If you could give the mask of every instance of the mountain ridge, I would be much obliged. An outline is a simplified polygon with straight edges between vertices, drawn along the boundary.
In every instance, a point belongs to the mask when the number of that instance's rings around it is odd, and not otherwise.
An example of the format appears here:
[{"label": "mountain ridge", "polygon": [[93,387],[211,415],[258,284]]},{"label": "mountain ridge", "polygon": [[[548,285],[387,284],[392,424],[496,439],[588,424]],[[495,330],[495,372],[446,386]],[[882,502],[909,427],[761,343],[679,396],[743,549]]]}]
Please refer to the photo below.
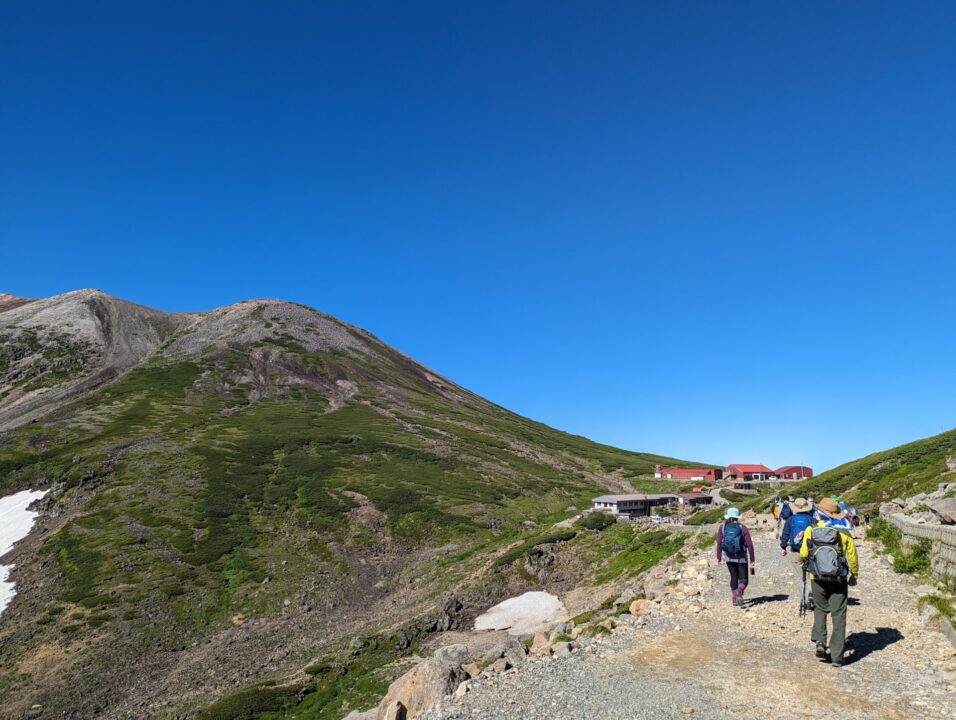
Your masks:
[{"label": "mountain ridge", "polygon": [[[51,717],[100,713],[108,717],[169,717],[194,712],[222,695],[336,654],[350,636],[387,636],[388,657],[410,651],[422,629],[451,626],[510,593],[534,587],[568,590],[604,567],[612,548],[588,535],[546,532],[553,522],[587,506],[592,495],[608,490],[678,488],[651,478],[654,464],[677,462],[671,458],[610,448],[516,415],[443,377],[365,331],[300,304],[252,299],[201,313],[166,314],[94,291],[78,291],[0,311],[6,354],[0,369],[0,491],[48,488],[34,532],[15,552],[18,594],[0,623],[0,703],[13,716],[40,702]],[[329,701],[316,717],[337,717],[337,708],[378,691],[387,677],[354,672],[321,680],[352,700]]]}]

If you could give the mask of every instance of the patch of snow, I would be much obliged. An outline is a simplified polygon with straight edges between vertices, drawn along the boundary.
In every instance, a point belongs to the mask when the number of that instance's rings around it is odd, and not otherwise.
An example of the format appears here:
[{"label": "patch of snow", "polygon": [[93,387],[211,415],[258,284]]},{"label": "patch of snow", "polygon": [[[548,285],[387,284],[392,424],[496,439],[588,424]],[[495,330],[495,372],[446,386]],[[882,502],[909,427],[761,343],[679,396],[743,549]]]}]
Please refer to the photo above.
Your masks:
[{"label": "patch of snow", "polygon": [[518,636],[539,632],[569,619],[568,613],[562,602],[555,596],[543,591],[531,591],[507,600],[491,608],[475,620],[474,630],[507,630],[509,635]]},{"label": "patch of snow", "polygon": [[[15,543],[27,536],[35,519],[39,513],[28,510],[28,506],[45,495],[46,491],[25,490],[0,499],[0,558],[12,549]],[[15,595],[15,583],[8,581],[9,574],[14,565],[0,565],[0,614],[6,608]]]}]

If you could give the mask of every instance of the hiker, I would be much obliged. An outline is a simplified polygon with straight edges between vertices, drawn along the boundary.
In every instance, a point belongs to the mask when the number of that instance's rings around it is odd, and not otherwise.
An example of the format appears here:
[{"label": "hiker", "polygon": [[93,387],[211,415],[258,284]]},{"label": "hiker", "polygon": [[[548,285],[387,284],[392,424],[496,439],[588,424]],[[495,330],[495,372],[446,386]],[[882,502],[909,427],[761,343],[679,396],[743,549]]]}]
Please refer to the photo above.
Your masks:
[{"label": "hiker", "polygon": [[783,502],[780,509],[775,536],[778,538],[781,536],[782,530],[786,523],[793,514],[792,508],[789,502]]},{"label": "hiker", "polygon": [[730,574],[731,598],[733,605],[738,606],[742,605],[744,592],[748,584],[748,573],[753,574],[753,568],[748,568],[748,554],[751,565],[755,563],[753,544],[749,530],[740,522],[741,514],[737,508],[731,507],[724,514],[724,523],[718,528],[716,545],[717,561],[725,560]]},{"label": "hiker", "polygon": [[803,575],[804,561],[800,554],[804,534],[807,528],[813,524],[812,509],[808,501],[804,498],[797,498],[791,505],[792,515],[787,519],[782,531],[780,539],[780,545],[783,556],[787,555],[789,550],[799,585],[803,582]]},{"label": "hiker", "polygon": [[832,629],[829,646],[829,656],[834,667],[842,667],[846,635],[846,623],[848,596],[848,586],[855,585],[859,569],[855,544],[851,532],[846,529],[844,523],[845,517],[837,502],[829,498],[823,498],[816,506],[818,522],[808,527],[804,534],[800,555],[807,563],[814,606],[814,621],[811,639],[815,644],[817,657],[823,659],[827,658],[827,614],[831,615]]},{"label": "hiker", "polygon": [[[835,506],[836,511],[840,514],[840,518],[836,519],[831,516],[825,516],[827,525],[848,531],[852,534],[855,528],[848,518],[847,511],[845,503],[840,502],[837,495],[831,495],[829,499],[823,499],[827,502],[831,502]],[[815,521],[820,519],[821,515],[819,511],[820,504],[817,504],[817,510],[814,514]]]}]

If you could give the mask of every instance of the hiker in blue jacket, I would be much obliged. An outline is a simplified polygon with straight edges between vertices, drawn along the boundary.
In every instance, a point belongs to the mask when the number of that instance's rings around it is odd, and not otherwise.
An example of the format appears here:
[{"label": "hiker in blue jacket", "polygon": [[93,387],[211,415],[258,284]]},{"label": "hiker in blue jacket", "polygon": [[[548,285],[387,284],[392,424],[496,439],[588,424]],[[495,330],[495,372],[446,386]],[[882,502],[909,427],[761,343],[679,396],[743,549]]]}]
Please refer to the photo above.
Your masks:
[{"label": "hiker in blue jacket", "polygon": [[754,571],[748,568],[748,555],[751,564],[755,563],[754,548],[749,530],[740,522],[741,514],[737,508],[731,507],[725,513],[724,518],[725,522],[718,528],[716,545],[717,563],[725,559],[730,575],[731,597],[732,605],[739,606],[743,604],[743,596],[749,581],[749,575]]},{"label": "hiker in blue jacket", "polygon": [[804,498],[797,498],[791,505],[792,515],[787,519],[781,534],[780,543],[782,553],[785,557],[789,550],[795,572],[798,585],[802,583],[804,562],[799,553],[806,528],[813,524],[812,508],[809,502]]}]

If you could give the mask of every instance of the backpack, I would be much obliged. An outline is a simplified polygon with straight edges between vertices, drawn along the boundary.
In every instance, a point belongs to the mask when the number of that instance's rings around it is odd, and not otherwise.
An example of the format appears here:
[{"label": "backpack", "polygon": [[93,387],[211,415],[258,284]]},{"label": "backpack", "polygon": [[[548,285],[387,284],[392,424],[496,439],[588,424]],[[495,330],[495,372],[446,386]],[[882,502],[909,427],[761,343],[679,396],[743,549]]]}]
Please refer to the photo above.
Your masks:
[{"label": "backpack", "polygon": [[738,523],[726,523],[723,527],[723,534],[721,546],[722,551],[729,555],[740,555],[744,550],[744,542],[742,530],[742,526]]},{"label": "backpack", "polygon": [[779,515],[781,519],[785,520],[789,518],[794,515],[793,511],[788,503],[783,503]]},{"label": "backpack", "polygon": [[790,521],[790,542],[791,550],[795,552],[799,550],[802,545],[803,538],[806,528],[811,525],[812,519],[810,515],[806,513],[798,513],[793,515]]},{"label": "backpack", "polygon": [[843,551],[840,535],[840,531],[835,528],[826,526],[818,526],[813,528],[808,544],[809,557],[808,562],[808,570],[819,583],[839,583],[846,582],[849,576],[849,567]]}]

